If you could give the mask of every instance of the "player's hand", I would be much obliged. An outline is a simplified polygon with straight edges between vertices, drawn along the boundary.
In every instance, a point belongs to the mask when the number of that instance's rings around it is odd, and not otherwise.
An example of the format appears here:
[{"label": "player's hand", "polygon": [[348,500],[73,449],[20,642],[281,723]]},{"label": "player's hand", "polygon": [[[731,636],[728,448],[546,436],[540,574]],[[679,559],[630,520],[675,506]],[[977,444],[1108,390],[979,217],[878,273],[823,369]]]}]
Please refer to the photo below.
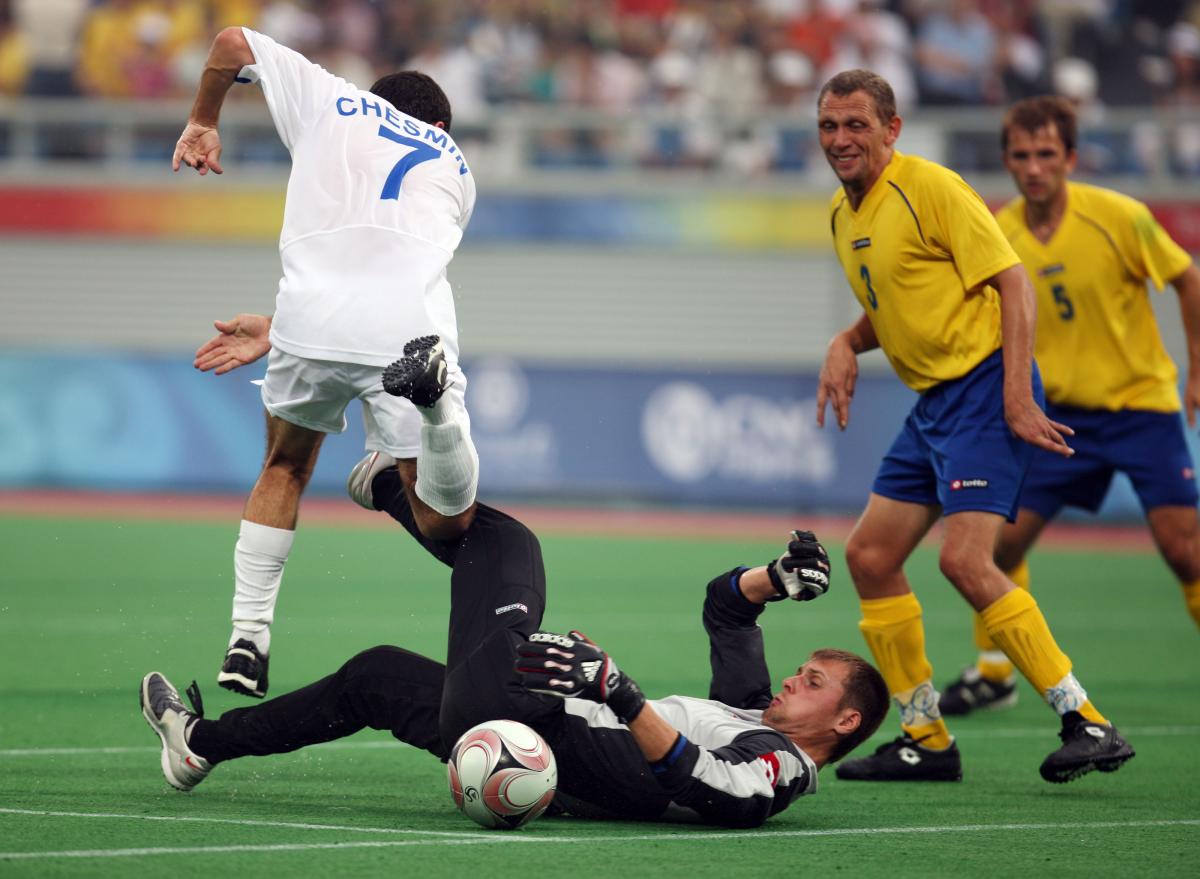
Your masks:
[{"label": "player's hand", "polygon": [[204,126],[194,122],[188,122],[175,147],[172,162],[172,169],[177,172],[182,164],[195,169],[203,177],[210,169],[217,174],[222,174],[223,170],[220,164],[220,159],[222,148],[218,130],[214,127]]},{"label": "player's hand", "polygon": [[768,565],[768,575],[780,598],[789,598],[799,601],[807,601],[827,593],[830,583],[831,564],[826,551],[811,531],[793,531],[787,552],[778,559]]},{"label": "player's hand", "polygon": [[819,374],[817,394],[817,426],[824,428],[826,405],[831,404],[840,430],[844,430],[849,423],[850,404],[854,394],[858,375],[857,357],[845,333],[839,333],[830,342]]},{"label": "player's hand", "polygon": [[215,370],[215,374],[220,375],[257,360],[270,351],[269,333],[272,319],[268,316],[241,313],[229,321],[214,321],[214,326],[220,333],[200,347],[195,354],[194,367],[202,371]]},{"label": "player's hand", "polygon": [[517,648],[518,656],[514,666],[523,686],[532,691],[560,697],[577,697],[608,705],[625,722],[631,721],[640,711],[646,700],[637,684],[620,670],[611,657],[577,631],[572,631],[568,636],[547,632],[536,632]]},{"label": "player's hand", "polygon": [[1074,449],[1070,447],[1065,438],[1074,435],[1073,429],[1066,425],[1049,419],[1038,405],[1031,399],[1019,404],[1005,402],[1005,417],[1011,431],[1019,438],[1032,445],[1066,457],[1074,456]]}]

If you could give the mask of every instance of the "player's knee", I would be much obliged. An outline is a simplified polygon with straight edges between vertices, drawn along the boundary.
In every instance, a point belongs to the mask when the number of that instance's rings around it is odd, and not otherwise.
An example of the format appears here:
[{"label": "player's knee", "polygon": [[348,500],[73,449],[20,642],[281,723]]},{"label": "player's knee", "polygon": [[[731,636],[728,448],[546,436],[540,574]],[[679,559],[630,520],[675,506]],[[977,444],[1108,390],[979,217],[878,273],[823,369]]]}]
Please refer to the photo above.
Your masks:
[{"label": "player's knee", "polygon": [[1200,536],[1187,532],[1179,532],[1168,535],[1160,541],[1160,551],[1164,560],[1178,579],[1185,582],[1193,582],[1200,578]]},{"label": "player's knee", "polygon": [[983,581],[989,571],[996,566],[990,555],[981,552],[972,546],[943,544],[939,557],[939,568],[942,574],[961,591],[970,591],[975,584]]},{"label": "player's knee", "polygon": [[417,526],[421,533],[426,539],[441,541],[456,540],[466,532],[474,520],[476,512],[476,505],[472,504],[468,509],[454,516],[445,516],[429,509],[414,510]]},{"label": "player's knee", "polygon": [[867,583],[886,577],[893,573],[897,567],[890,552],[883,546],[860,539],[856,539],[852,536],[845,549],[846,564],[852,579],[856,585]]},{"label": "player's knee", "polygon": [[386,645],[380,645],[362,651],[346,661],[339,670],[338,674],[348,681],[371,676],[377,673],[379,669],[388,665],[396,648]]}]

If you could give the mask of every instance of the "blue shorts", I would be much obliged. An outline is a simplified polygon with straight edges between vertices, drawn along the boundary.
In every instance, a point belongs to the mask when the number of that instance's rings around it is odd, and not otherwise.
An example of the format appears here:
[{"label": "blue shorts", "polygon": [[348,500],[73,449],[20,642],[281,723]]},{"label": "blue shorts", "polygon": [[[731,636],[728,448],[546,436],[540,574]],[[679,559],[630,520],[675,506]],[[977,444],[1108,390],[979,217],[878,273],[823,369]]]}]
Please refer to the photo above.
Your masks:
[{"label": "blue shorts", "polygon": [[[1023,480],[1035,448],[1013,435],[1005,420],[1003,402],[1003,360],[998,350],[961,378],[939,384],[921,394],[880,467],[871,491],[890,499],[929,506],[941,505],[944,514],[968,511],[993,512],[1014,521]],[[1033,389],[1036,403],[1044,405],[1044,393],[1036,362],[1033,366]]]},{"label": "blue shorts", "polygon": [[1180,414],[1133,410],[1111,411],[1049,405],[1046,410],[1049,417],[1073,428],[1076,435],[1069,440],[1076,453],[1072,458],[1064,458],[1036,449],[1020,501],[1020,507],[1030,509],[1049,521],[1066,505],[1094,512],[1102,505],[1115,471],[1127,473],[1144,511],[1163,506],[1195,506],[1200,498],[1196,486],[1193,461],[1188,448],[1182,419]]}]

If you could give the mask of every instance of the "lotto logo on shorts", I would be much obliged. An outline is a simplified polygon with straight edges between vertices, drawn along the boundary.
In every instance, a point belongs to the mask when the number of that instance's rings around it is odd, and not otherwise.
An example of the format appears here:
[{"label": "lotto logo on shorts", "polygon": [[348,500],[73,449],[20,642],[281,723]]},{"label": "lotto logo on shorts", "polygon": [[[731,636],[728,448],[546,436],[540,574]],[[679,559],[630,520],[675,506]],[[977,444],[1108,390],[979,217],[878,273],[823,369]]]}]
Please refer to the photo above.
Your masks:
[{"label": "lotto logo on shorts", "polygon": [[955,491],[964,489],[985,488],[989,485],[988,480],[984,479],[968,479],[964,480],[953,480],[950,484],[950,490]]}]

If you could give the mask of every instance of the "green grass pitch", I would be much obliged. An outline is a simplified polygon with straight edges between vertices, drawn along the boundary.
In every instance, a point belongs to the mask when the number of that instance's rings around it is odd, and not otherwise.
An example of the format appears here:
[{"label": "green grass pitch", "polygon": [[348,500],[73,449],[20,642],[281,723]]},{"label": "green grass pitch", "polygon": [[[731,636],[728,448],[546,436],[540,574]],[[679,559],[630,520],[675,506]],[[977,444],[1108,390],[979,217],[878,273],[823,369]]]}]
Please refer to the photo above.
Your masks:
[{"label": "green grass pitch", "polygon": [[[0,526],[0,876],[124,876],[151,869],[196,875],[345,876],[462,876],[767,875],[848,876],[1200,876],[1200,638],[1163,563],[1148,553],[1038,551],[1032,562],[1035,594],[1094,702],[1123,728],[1139,755],[1119,772],[1052,787],[1040,780],[1036,767],[1056,743],[1057,720],[1024,683],[1016,709],[953,722],[963,752],[966,779],[962,784],[872,785],[839,782],[827,767],[818,791],[753,833],[686,826],[543,819],[516,833],[484,832],[453,810],[442,764],[375,731],[296,754],[226,763],[190,795],[168,789],[159,771],[157,741],[138,713],[137,687],[144,672],[160,670],[181,687],[198,677],[210,716],[247,702],[215,686],[231,598],[231,558],[237,523],[7,517]],[[650,695],[706,694],[707,644],[698,620],[703,587],[711,576],[738,563],[760,564],[780,551],[776,543],[555,535],[542,537],[550,584],[548,628],[580,627],[614,654]],[[272,692],[281,693],[333,670],[358,649],[390,642],[443,657],[447,574],[401,532],[302,524],[279,603],[273,643]],[[773,605],[763,617],[773,674],[780,679],[815,646],[840,645],[865,653],[852,586],[836,549],[833,592],[816,603]],[[968,609],[937,573],[935,551],[922,547],[908,569],[924,606],[929,652],[941,684],[973,655]],[[891,716],[872,746],[896,734]]]}]

